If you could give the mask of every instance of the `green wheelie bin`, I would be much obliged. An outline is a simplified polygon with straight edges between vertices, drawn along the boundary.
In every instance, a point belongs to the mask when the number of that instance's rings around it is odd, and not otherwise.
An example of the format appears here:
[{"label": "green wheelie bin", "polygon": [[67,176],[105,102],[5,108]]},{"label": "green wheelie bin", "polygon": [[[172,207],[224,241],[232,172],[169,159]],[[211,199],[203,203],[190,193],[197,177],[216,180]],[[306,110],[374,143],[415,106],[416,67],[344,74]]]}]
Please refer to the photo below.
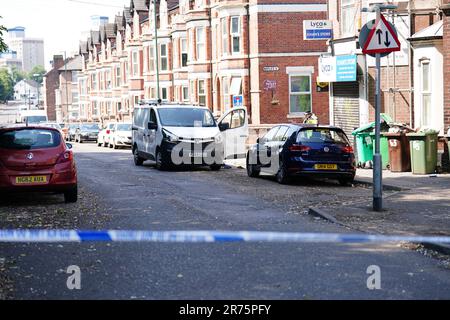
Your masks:
[{"label": "green wheelie bin", "polygon": [[437,152],[438,132],[431,130],[425,131],[412,133],[408,133],[407,136],[409,140],[410,146],[411,160],[412,174],[430,174],[435,172],[437,165]]},{"label": "green wheelie bin", "polygon": [[[380,153],[382,157],[382,167],[383,169],[387,169],[389,165],[389,149],[388,138],[381,133],[380,138]],[[373,131],[370,135],[373,141],[373,154],[375,154],[375,134]]]},{"label": "green wheelie bin", "polygon": [[369,162],[373,161],[373,141],[370,135],[370,132],[359,132],[355,134],[358,164],[359,167],[363,167],[368,166]]}]

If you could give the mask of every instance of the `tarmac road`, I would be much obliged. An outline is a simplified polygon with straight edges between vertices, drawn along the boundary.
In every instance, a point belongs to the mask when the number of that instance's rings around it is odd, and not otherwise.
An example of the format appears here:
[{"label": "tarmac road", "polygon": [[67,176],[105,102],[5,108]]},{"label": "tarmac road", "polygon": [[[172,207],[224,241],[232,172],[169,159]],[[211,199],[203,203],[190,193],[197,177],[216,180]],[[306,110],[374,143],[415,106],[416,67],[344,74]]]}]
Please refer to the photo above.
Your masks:
[{"label": "tarmac road", "polygon": [[[0,259],[4,259],[4,272],[0,262],[0,274],[9,279],[7,298],[26,299],[412,299],[450,298],[450,270],[437,260],[394,244],[375,245],[359,244],[213,243],[208,244],[118,243],[82,243],[75,244],[0,244]],[[321,205],[351,204],[371,197],[371,190],[365,186],[343,187],[334,182],[322,181],[302,181],[286,186],[278,185],[273,179],[265,177],[257,179],[248,178],[243,170],[233,168],[214,172],[204,169],[158,172],[151,163],[135,168],[130,150],[112,150],[85,143],[75,145],[81,195],[77,205],[64,205],[61,195],[37,196],[21,195],[9,199],[0,206],[0,227],[25,227],[163,230],[245,230],[319,232],[349,232],[353,231],[307,216],[306,211],[310,206]],[[81,290],[69,290],[65,284],[69,275],[65,272],[71,264],[81,268]],[[367,267],[377,265],[381,270],[381,290],[367,289]]]}]

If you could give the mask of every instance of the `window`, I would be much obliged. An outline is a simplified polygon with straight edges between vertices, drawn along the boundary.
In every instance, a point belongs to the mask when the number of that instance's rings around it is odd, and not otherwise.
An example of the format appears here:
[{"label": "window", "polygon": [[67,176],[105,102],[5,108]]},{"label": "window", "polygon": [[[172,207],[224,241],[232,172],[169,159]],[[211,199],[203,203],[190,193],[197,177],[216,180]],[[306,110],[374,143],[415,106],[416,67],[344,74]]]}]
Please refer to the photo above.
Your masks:
[{"label": "window", "polygon": [[161,66],[161,70],[164,71],[168,70],[168,66],[167,49],[167,45],[165,44],[161,44],[160,49],[160,56]]},{"label": "window", "polygon": [[115,86],[117,87],[121,86],[121,70],[120,66],[118,66],[116,67],[116,71]]},{"label": "window", "polygon": [[108,71],[105,71],[105,75],[106,89],[111,89],[112,84],[111,79],[111,74],[110,70],[106,70]]},{"label": "window", "polygon": [[236,16],[237,17],[231,17],[230,34],[231,34],[232,46],[232,52],[233,54],[238,53],[240,53],[240,17]]},{"label": "window", "polygon": [[92,112],[93,116],[98,116],[99,112],[98,108],[98,104],[97,101],[94,101],[93,104],[93,110]]},{"label": "window", "polygon": [[234,96],[243,94],[242,93],[242,78],[235,77],[231,79],[230,94]]},{"label": "window", "polygon": [[222,18],[221,22],[222,26],[222,54],[225,55],[228,53],[228,36],[227,23],[226,18]]},{"label": "window", "polygon": [[287,132],[288,128],[287,126],[280,126],[280,128],[277,132],[273,139],[275,141],[282,141],[284,137],[286,132]]},{"label": "window", "polygon": [[236,128],[242,127],[245,123],[245,114],[244,110],[237,110],[232,112],[231,122],[230,127],[231,129]]},{"label": "window", "polygon": [[355,32],[355,20],[356,22],[355,15],[356,13],[355,0],[341,0],[341,15],[340,20],[341,32],[343,36],[346,35],[353,35]]},{"label": "window", "polygon": [[300,113],[307,112],[311,111],[311,75],[297,75],[295,76],[290,76],[289,80],[290,82],[290,110],[289,108],[290,113]]},{"label": "window", "polygon": [[98,85],[97,80],[97,74],[95,73],[93,74],[92,75],[92,86],[93,90],[97,90],[98,89],[97,86]]},{"label": "window", "polygon": [[124,71],[125,69],[124,76],[124,81],[127,82],[129,71],[129,67],[128,62],[125,62],[124,65]]},{"label": "window", "polygon": [[422,117],[421,122],[422,126],[431,126],[432,122],[431,123],[432,118],[431,97],[431,79],[430,60],[423,60],[421,63],[421,89]]},{"label": "window", "polygon": [[189,101],[189,91],[188,86],[182,86],[182,100],[186,102],[187,101]]},{"label": "window", "polygon": [[227,78],[223,78],[223,82],[222,80],[223,86],[223,105],[225,109],[226,110],[230,108],[230,99],[229,90],[229,86]]},{"label": "window", "polygon": [[121,102],[117,102],[117,108],[118,112],[121,112],[122,110],[122,103]]},{"label": "window", "polygon": [[196,54],[197,60],[205,60],[205,28],[201,27],[197,27],[199,28],[196,28]]},{"label": "window", "polygon": [[200,105],[206,105],[206,95],[205,84],[205,80],[198,80],[198,101]]},{"label": "window", "polygon": [[168,98],[167,88],[161,88],[161,99],[163,100],[167,100]]},{"label": "window", "polygon": [[135,76],[139,76],[139,52],[137,51],[133,51],[132,54],[132,75]]},{"label": "window", "polygon": [[79,99],[78,96],[78,92],[74,91],[72,91],[72,104],[78,103]]},{"label": "window", "polygon": [[272,141],[280,127],[281,126],[276,126],[268,131],[264,136],[262,140],[265,141]]},{"label": "window", "polygon": [[154,50],[154,46],[150,46],[149,49],[149,59],[148,63],[149,67],[149,71],[154,71],[155,67],[154,68],[155,62],[155,57]]},{"label": "window", "polygon": [[72,82],[74,83],[78,81],[78,74],[80,74],[76,71],[73,71],[72,74]]},{"label": "window", "polygon": [[107,103],[106,101],[107,107],[107,114],[110,115],[111,115],[112,112],[111,103],[109,100]]},{"label": "window", "polygon": [[134,106],[137,106],[139,103],[139,99],[140,101],[139,96],[134,96]]},{"label": "window", "polygon": [[181,38],[180,41],[181,60],[181,65],[182,67],[186,67],[187,66],[188,58],[188,54],[187,39],[185,38]]}]

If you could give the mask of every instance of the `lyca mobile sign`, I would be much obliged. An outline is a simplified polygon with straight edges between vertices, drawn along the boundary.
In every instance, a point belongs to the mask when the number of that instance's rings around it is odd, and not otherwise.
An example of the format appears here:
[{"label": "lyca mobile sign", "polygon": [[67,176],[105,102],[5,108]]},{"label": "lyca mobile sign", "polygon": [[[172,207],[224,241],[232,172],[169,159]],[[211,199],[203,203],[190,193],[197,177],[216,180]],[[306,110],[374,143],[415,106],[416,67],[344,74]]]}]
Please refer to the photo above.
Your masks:
[{"label": "lyca mobile sign", "polygon": [[357,67],[357,62],[356,55],[344,55],[340,56],[331,56],[321,57],[319,60],[319,73],[318,82],[341,82],[356,81]]},{"label": "lyca mobile sign", "polygon": [[304,40],[327,40],[332,38],[332,22],[327,20],[303,20],[303,30]]}]

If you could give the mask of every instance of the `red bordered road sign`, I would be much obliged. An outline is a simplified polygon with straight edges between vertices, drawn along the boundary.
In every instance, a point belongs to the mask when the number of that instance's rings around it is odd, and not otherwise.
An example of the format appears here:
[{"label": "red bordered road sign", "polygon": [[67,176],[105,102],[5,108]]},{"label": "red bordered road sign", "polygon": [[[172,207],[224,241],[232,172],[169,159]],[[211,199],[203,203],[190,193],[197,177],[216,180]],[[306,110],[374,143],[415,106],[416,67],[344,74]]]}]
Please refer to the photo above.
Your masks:
[{"label": "red bordered road sign", "polygon": [[395,51],[400,51],[401,46],[395,31],[391,26],[386,20],[383,15],[380,15],[380,19],[372,29],[370,32],[362,50],[363,53],[366,54],[387,53]]}]

